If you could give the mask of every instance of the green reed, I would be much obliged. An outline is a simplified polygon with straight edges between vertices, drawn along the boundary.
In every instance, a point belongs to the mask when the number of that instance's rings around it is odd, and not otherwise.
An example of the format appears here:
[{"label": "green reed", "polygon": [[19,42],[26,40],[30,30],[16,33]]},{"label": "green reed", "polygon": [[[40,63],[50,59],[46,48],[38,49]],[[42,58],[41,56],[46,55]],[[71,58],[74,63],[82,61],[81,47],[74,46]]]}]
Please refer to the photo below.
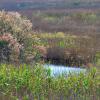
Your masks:
[{"label": "green reed", "polygon": [[79,75],[71,74],[66,77],[64,75],[60,75],[57,77],[53,77],[51,73],[51,71],[49,68],[48,70],[43,68],[42,65],[38,64],[37,64],[34,66],[25,65],[21,65],[18,67],[11,65],[1,64],[0,67],[0,100],[21,100],[34,100],[32,99],[39,100],[56,100],[54,99],[63,100],[75,100],[73,99],[82,100],[99,100],[100,98],[100,80],[99,76],[97,76],[95,68],[88,70],[86,74],[80,73]]}]

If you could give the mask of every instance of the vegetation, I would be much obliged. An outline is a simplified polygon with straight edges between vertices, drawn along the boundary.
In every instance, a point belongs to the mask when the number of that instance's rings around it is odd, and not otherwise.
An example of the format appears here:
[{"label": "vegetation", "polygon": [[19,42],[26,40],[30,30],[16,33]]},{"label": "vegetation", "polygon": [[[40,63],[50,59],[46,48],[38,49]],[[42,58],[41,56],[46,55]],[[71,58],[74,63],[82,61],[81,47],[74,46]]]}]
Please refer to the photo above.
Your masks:
[{"label": "vegetation", "polygon": [[[10,12],[6,12],[2,11],[1,13],[0,11],[1,17],[0,16],[1,38],[1,42],[3,43],[2,41],[8,42],[9,43],[2,47],[1,48],[1,59],[12,60],[12,59],[16,60],[13,62],[18,62],[18,60],[22,61],[23,62],[29,62],[34,60],[32,59],[37,59],[41,57],[40,54],[41,52],[42,57],[46,59],[63,59],[66,65],[66,62],[69,63],[68,60],[72,63],[67,65],[72,66],[81,66],[87,63],[93,63],[97,50],[99,46],[98,45],[99,38],[92,36],[88,35],[82,36],[72,35],[61,32],[59,32],[52,34],[48,33],[50,34],[43,33],[45,34],[34,34],[32,31],[32,23],[27,19],[23,17],[18,13]],[[96,15],[91,13],[92,14],[90,14],[82,13],[84,14],[68,15],[71,18],[76,20],[76,18],[80,20],[85,20],[92,19],[90,20],[96,19]],[[44,16],[51,17],[56,19],[58,18],[56,17],[61,18],[61,15],[59,14],[52,15],[48,13],[47,15],[42,15]],[[43,48],[44,46],[47,48],[42,49],[41,46],[42,44]],[[60,52],[59,54],[55,52],[58,50]],[[5,50],[4,50],[5,48],[10,48]],[[40,16],[36,14],[37,17]],[[8,53],[3,53],[3,52],[7,52]],[[8,57],[5,56],[9,55],[8,56]],[[40,47],[40,51],[39,49]],[[91,53],[90,51],[91,49]]]},{"label": "vegetation", "polygon": [[[16,12],[9,12],[1,11],[0,14],[0,100],[55,100],[74,100],[72,99],[79,100],[99,100],[100,98],[100,83],[99,68],[96,72],[96,68],[89,68],[94,66],[99,67],[100,57],[99,38],[98,36],[93,34],[89,35],[79,35],[67,34],[63,32],[55,32],[51,33],[35,32],[32,31],[32,23],[27,19]],[[80,67],[84,65],[87,69],[87,73],[79,73],[78,75],[73,73],[68,74],[67,77],[64,73],[61,75],[53,77],[50,69],[45,69],[43,66],[45,62],[45,58],[47,60],[52,60],[50,61],[57,59],[60,63],[64,64],[64,63],[69,66],[75,66]],[[63,20],[63,23],[66,19],[66,18],[79,22],[79,23],[84,21],[82,20],[90,21],[88,22],[93,21],[93,25],[96,22],[97,18],[97,16],[91,13],[92,14],[87,14],[83,14],[69,15]],[[49,22],[54,23],[60,18],[58,17],[62,18],[62,16],[58,15],[43,15],[43,17],[39,16],[44,19],[42,20],[46,20]],[[42,24],[42,26],[44,25],[45,26],[47,24]],[[60,24],[59,24],[59,20],[58,22],[59,26],[62,22]],[[34,28],[34,23],[33,25],[33,30]],[[37,13],[36,16],[38,17]],[[77,3],[74,4],[77,5]]]},{"label": "vegetation", "polygon": [[[6,57],[5,52],[10,53],[9,51],[4,51],[5,47],[8,47],[9,49],[7,50],[11,49],[10,52],[11,50],[11,54],[7,54],[12,56],[8,59],[12,60],[10,61],[15,60],[14,62],[18,61],[19,57],[20,58],[24,61],[27,61],[27,56],[28,58],[30,54],[33,55],[35,55],[32,47],[34,42],[39,41],[35,39],[35,36],[33,41],[32,34],[32,22],[31,24],[30,20],[27,19],[22,17],[19,13],[15,12],[9,12],[1,11],[0,14],[0,41],[2,42],[1,45],[1,49],[0,47],[1,54],[4,54],[3,56]],[[1,41],[4,41],[8,43],[4,48],[3,46],[2,48],[3,42]],[[4,60],[3,59],[2,56],[1,58],[0,59]]]},{"label": "vegetation", "polygon": [[[98,44],[97,39],[96,41],[94,37],[85,35],[86,36],[81,36],[66,34],[62,32],[57,32],[59,33],[49,33],[37,34],[37,37],[39,37],[41,41],[41,43],[43,44],[42,49],[40,45],[40,49],[38,46],[39,53],[40,52],[42,57],[47,59],[51,61],[52,60],[57,60],[59,61],[55,63],[61,63],[66,65],[67,63],[67,66],[83,66],[87,64],[88,63],[96,63],[96,57],[98,60],[97,54],[97,50],[98,48],[96,44]],[[53,64],[53,61],[52,62]]]},{"label": "vegetation", "polygon": [[100,96],[100,87],[99,78],[97,78],[96,71],[95,69],[91,69],[88,73],[84,74],[80,73],[77,77],[77,75],[70,74],[69,76],[65,77],[62,75],[55,78],[56,77],[52,77],[51,72],[48,68],[48,70],[44,69],[41,65],[38,65],[38,64],[33,67],[33,66],[26,65],[22,65],[18,67],[11,65],[7,65],[1,64],[0,67],[0,96],[1,100],[15,100],[19,99],[24,100],[29,100],[36,99],[43,100],[50,99],[54,100],[57,99],[61,99],[59,98],[66,100],[67,97],[67,100],[74,99],[76,98],[78,100],[91,100],[91,99],[95,100],[99,100]]},{"label": "vegetation", "polygon": [[[94,32],[97,33],[99,29],[98,30],[98,25],[100,24],[99,20],[100,18],[100,14],[97,10],[97,12],[93,11],[87,11],[83,10],[81,11],[67,10],[69,11],[61,10],[60,12],[57,10],[51,10],[53,11],[48,10],[44,10],[42,11],[34,11],[32,15],[30,13],[30,16],[33,21],[34,29],[37,30],[47,32],[57,32],[61,31],[67,33],[65,32],[69,33],[67,32],[72,33],[76,33],[77,35],[79,31],[80,34],[84,33],[86,33],[93,34],[90,32]],[[94,24],[94,28],[93,26]],[[28,11],[27,12],[28,14]]]}]

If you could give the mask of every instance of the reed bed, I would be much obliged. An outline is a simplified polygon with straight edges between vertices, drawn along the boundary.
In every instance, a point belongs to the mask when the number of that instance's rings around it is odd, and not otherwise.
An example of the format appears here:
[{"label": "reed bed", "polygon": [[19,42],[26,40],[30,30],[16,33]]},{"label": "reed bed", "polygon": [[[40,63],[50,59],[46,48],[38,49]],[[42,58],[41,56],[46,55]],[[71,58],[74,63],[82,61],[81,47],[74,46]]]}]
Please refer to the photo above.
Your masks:
[{"label": "reed bed", "polygon": [[90,69],[85,74],[81,73],[79,75],[71,74],[66,77],[62,75],[60,75],[57,77],[52,77],[51,72],[51,71],[49,68],[48,70],[43,68],[42,65],[38,64],[34,65],[36,66],[22,65],[18,66],[2,64],[0,66],[0,100],[100,100],[100,78],[96,73],[96,68]]}]

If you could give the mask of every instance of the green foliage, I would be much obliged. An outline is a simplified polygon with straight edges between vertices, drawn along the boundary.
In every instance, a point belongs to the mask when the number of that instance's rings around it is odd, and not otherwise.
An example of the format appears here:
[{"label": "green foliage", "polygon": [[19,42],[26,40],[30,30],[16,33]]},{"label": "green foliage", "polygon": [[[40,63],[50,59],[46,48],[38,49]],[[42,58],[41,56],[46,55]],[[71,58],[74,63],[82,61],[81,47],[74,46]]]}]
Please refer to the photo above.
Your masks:
[{"label": "green foliage", "polygon": [[99,68],[100,64],[100,52],[97,52],[96,55],[96,64]]},{"label": "green foliage", "polygon": [[40,99],[42,100],[50,98],[53,100],[61,98],[61,97],[66,98],[66,97],[70,100],[71,96],[73,99],[75,95],[75,98],[80,98],[76,100],[84,100],[84,99],[81,98],[86,98],[85,100],[91,100],[91,95],[97,99],[95,100],[99,100],[100,97],[99,92],[100,94],[99,88],[100,90],[100,80],[97,78],[96,71],[95,69],[92,69],[87,73],[86,74],[80,73],[78,76],[74,74],[72,76],[71,74],[67,77],[66,77],[62,75],[58,77],[52,77],[51,72],[51,71],[49,68],[48,70],[43,68],[42,65],[38,64],[35,65],[34,68],[32,66],[26,65],[21,65],[18,67],[16,67],[12,65],[6,65],[2,64],[1,66],[0,64],[0,96],[1,100],[3,95],[3,99],[4,98],[8,97],[8,100],[13,100],[20,99],[25,100]]},{"label": "green foliage", "polygon": [[77,14],[73,14],[71,15],[72,19],[77,19],[78,20],[88,22],[86,23],[92,22],[96,22],[96,21],[99,17],[94,13],[75,13]]},{"label": "green foliage", "polygon": [[6,41],[0,41],[0,47],[2,47],[9,44],[8,43],[7,41]]},{"label": "green foliage", "polygon": [[75,41],[78,37],[74,35],[67,34],[67,35],[62,32],[59,32],[55,33],[51,34],[53,33],[43,33],[38,35],[37,37],[39,37],[42,43],[46,46],[52,46],[50,47],[55,46],[66,48],[71,47],[75,47],[75,42],[74,44]]}]

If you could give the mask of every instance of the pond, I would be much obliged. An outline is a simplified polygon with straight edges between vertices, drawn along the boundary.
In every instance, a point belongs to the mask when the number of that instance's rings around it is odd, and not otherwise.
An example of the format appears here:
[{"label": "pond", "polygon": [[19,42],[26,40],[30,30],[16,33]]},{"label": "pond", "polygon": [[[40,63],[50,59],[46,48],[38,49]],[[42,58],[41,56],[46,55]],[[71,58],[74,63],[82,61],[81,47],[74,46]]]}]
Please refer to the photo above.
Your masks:
[{"label": "pond", "polygon": [[84,68],[71,67],[60,65],[49,64],[45,64],[44,67],[45,68],[52,70],[51,71],[51,75],[54,76],[58,76],[64,74],[64,75],[73,74],[78,74],[82,72],[83,73],[87,72],[86,71],[86,69]]}]

